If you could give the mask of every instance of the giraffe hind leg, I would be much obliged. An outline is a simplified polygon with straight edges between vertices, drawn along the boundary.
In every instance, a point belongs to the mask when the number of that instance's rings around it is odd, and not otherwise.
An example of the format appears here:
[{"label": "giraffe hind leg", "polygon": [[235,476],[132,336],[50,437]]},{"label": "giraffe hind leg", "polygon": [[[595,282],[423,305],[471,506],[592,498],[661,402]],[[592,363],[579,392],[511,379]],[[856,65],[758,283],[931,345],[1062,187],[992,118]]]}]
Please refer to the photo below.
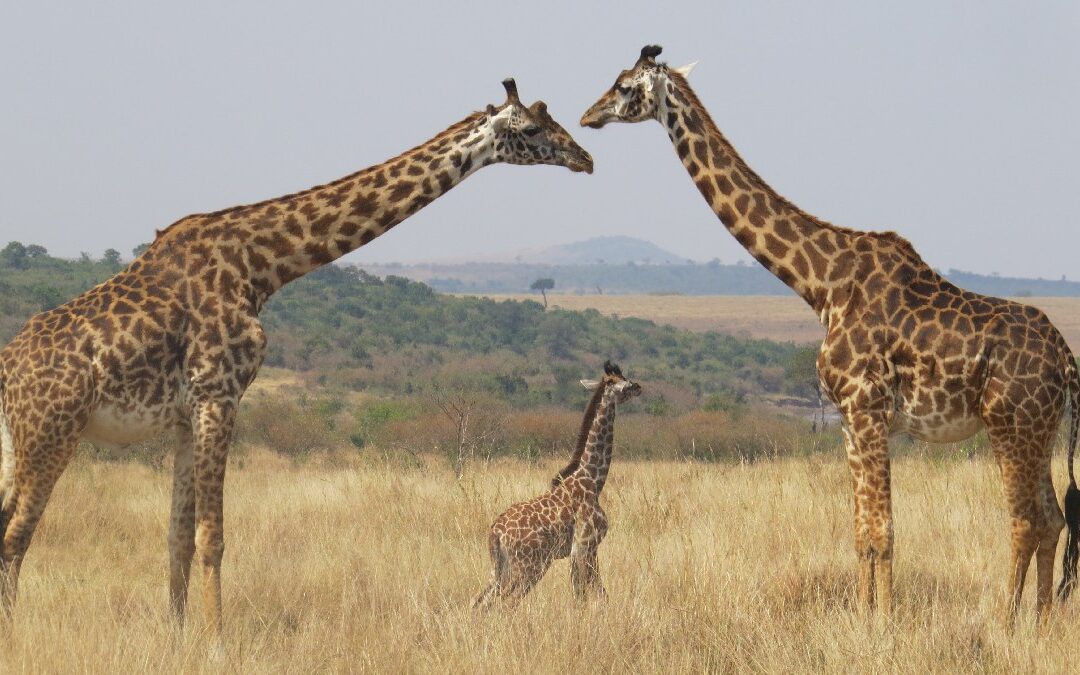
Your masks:
[{"label": "giraffe hind leg", "polygon": [[192,441],[189,433],[181,433],[180,444],[174,455],[172,504],[168,537],[168,545],[170,557],[170,604],[174,619],[179,626],[183,624],[189,590],[191,565],[195,550],[195,503],[193,453]]},{"label": "giraffe hind leg", "polygon": [[3,554],[3,533],[8,530],[8,523],[11,518],[11,511],[5,508],[15,478],[15,445],[11,437],[11,429],[8,425],[8,419],[3,410],[3,382],[0,382],[0,558]]},{"label": "giraffe hind leg", "polygon": [[1038,548],[1036,552],[1037,590],[1037,612],[1040,618],[1044,620],[1048,617],[1048,610],[1052,604],[1053,592],[1053,572],[1057,546],[1061,531],[1065,525],[1065,519],[1059,507],[1053,485],[1049,462],[1049,451],[1046,455],[1047,461],[1039,491],[1040,520],[1038,531]]},{"label": "giraffe hind leg", "polygon": [[542,560],[511,561],[508,570],[508,583],[500,587],[499,595],[508,601],[511,606],[515,605],[524,598],[543,577],[550,565],[550,560],[546,558]]},{"label": "giraffe hind leg", "polygon": [[1049,605],[1052,570],[1057,538],[1063,520],[1054,497],[1053,514],[1049,512],[1048,495],[1052,494],[1053,488],[1048,476],[1049,466],[1045,464],[1037,476],[1031,476],[1033,459],[1044,455],[1050,439],[1035,437],[1020,432],[1010,426],[1003,428],[988,427],[988,433],[1002,476],[1010,517],[1010,535],[1011,553],[1008,577],[1009,601],[1006,619],[1010,624],[1014,621],[1022,599],[1025,579],[1032,557],[1036,558],[1037,591],[1036,610],[1041,615]]},{"label": "giraffe hind leg", "polygon": [[7,417],[4,410],[3,395],[3,383],[0,381],[0,557],[2,557],[2,541],[12,514],[13,504],[13,494],[15,459],[14,446]]},{"label": "giraffe hind leg", "polygon": [[5,609],[9,612],[15,600],[21,564],[56,482],[73,454],[78,440],[73,437],[63,442],[49,458],[49,462],[37,462],[27,470],[21,465],[17,474],[18,490],[2,511],[11,514],[6,520],[3,536],[2,557],[3,572],[0,576],[2,602]]}]

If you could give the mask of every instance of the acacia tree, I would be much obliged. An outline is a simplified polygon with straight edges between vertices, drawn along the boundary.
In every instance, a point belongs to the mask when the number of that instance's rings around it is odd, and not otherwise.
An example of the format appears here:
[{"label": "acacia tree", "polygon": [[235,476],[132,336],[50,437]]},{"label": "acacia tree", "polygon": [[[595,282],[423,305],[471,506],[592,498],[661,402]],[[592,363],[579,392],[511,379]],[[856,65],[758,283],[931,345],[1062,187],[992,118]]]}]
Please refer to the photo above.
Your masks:
[{"label": "acacia tree", "polygon": [[552,290],[555,286],[555,281],[551,278],[538,278],[531,284],[530,289],[535,291],[538,290],[542,293],[545,310],[548,306],[546,295],[546,290]]},{"label": "acacia tree", "polygon": [[21,242],[15,241],[11,241],[0,253],[0,258],[5,266],[17,269],[25,269],[28,265],[28,255],[27,248]]},{"label": "acacia tree", "polygon": [[477,447],[493,441],[503,427],[503,420],[491,418],[482,414],[487,402],[482,394],[471,390],[464,385],[448,386],[436,383],[427,390],[428,399],[454,426],[456,434],[456,448],[447,453],[453,465],[455,475],[459,483],[463,478],[466,463],[474,458]]},{"label": "acacia tree", "polygon": [[119,271],[122,266],[122,260],[120,252],[113,248],[109,248],[105,250],[101,261],[115,271]]}]

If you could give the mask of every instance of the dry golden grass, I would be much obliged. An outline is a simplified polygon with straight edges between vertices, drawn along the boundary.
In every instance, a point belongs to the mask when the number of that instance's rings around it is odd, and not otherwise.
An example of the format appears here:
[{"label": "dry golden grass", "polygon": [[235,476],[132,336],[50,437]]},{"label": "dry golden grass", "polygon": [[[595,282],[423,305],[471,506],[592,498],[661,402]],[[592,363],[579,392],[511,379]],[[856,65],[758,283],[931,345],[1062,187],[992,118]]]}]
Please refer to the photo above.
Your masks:
[{"label": "dry golden grass", "polygon": [[[577,295],[548,293],[549,305],[571,310],[595,309],[603,314],[643,318],[695,331],[713,330],[732,335],[801,343],[818,342],[824,337],[824,330],[812,310],[797,296],[703,296],[677,295]],[[1039,297],[1015,299],[1044,310],[1074,348],[1080,353],[1080,298]],[[538,300],[536,295],[519,294],[515,295],[490,295],[495,299]]]},{"label": "dry golden grass", "polygon": [[1000,483],[991,462],[902,458],[895,465],[898,606],[892,622],[854,612],[849,480],[840,458],[786,460],[745,465],[616,462],[604,500],[613,526],[601,550],[602,575],[609,592],[607,601],[580,603],[571,596],[566,561],[557,562],[536,591],[519,608],[475,616],[467,607],[488,573],[486,526],[510,502],[536,494],[557,466],[506,462],[473,467],[460,487],[438,461],[355,460],[299,465],[255,451],[230,466],[226,493],[227,543],[224,572],[227,648],[218,661],[208,657],[202,638],[198,579],[193,581],[193,618],[183,633],[172,630],[166,611],[166,534],[169,476],[137,465],[109,465],[78,458],[61,481],[27,560],[12,632],[3,636],[0,670],[44,672],[650,672],[753,671],[776,672],[1063,672],[1075,669],[1080,606],[1074,601],[1057,613],[1043,632],[1036,631],[1029,599],[1017,628],[1010,633],[1001,621],[1008,539]]}]

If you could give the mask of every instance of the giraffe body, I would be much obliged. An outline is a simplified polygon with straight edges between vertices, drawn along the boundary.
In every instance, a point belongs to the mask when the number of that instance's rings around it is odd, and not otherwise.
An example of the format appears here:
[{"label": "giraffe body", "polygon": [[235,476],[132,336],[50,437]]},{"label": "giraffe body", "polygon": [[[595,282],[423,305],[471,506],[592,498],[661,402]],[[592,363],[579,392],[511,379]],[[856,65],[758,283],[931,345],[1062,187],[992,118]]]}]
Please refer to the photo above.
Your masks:
[{"label": "giraffe body", "polygon": [[1073,477],[1072,460],[1080,419],[1080,383],[1075,360],[1063,337],[1040,310],[1008,300],[989,297],[955,287],[926,264],[907,240],[892,232],[866,232],[839,227],[811,216],[774,191],[746,164],[716,126],[687,81],[688,68],[674,69],[654,61],[661,48],[649,45],[632,68],[619,74],[615,84],[582,116],[582,125],[600,128],[610,122],[660,121],[699,191],[728,230],[760,262],[812,306],[827,330],[816,364],[823,389],[841,412],[855,499],[855,543],[859,564],[858,592],[862,605],[891,609],[893,537],[888,437],[902,432],[932,442],[964,440],[985,427],[1001,471],[1011,515],[1010,617],[1016,612],[1031,557],[1036,556],[1037,610],[1042,616],[1052,597],[1053,558],[1064,519],[1057,502],[1050,471],[1051,447],[1066,408],[1070,407],[1069,488],[1066,497],[1070,542],[1059,596],[1066,596],[1075,584],[1080,511],[1080,496]]},{"label": "giraffe body", "polygon": [[222,506],[226,458],[238,404],[262,363],[267,339],[257,317],[267,298],[283,285],[371,241],[441,195],[481,167],[494,163],[563,165],[575,171],[592,172],[592,160],[548,114],[544,103],[521,104],[513,80],[506,80],[507,102],[470,115],[425,143],[397,157],[334,182],[286,197],[185,218],[161,231],[145,253],[112,278],[63,305],[34,316],[0,353],[0,584],[5,608],[13,602],[20,565],[53,487],[82,437],[104,444],[127,444],[171,430],[181,437],[174,464],[172,507],[169,533],[171,606],[178,620],[184,616],[191,563],[196,553],[203,576],[204,607],[211,630],[221,634],[220,564],[224,546]]},{"label": "giraffe body", "polygon": [[607,517],[599,503],[599,496],[605,484],[612,454],[614,417],[617,404],[640,394],[641,387],[623,377],[619,367],[605,363],[605,377],[599,382],[582,382],[588,387],[595,387],[571,462],[553,479],[551,488],[536,498],[513,505],[497,517],[490,529],[489,548],[493,569],[490,582],[475,600],[474,607],[488,606],[499,598],[520,600],[537,584],[555,560],[570,557],[572,586],[579,596],[605,592],[599,576],[597,551],[608,530]]}]

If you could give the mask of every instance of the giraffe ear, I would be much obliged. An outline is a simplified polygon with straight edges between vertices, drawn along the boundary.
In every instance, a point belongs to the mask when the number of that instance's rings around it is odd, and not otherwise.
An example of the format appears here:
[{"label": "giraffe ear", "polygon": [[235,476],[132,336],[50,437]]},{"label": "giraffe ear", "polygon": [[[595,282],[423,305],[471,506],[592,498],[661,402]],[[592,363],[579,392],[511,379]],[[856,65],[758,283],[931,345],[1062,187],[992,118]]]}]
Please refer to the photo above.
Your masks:
[{"label": "giraffe ear", "polygon": [[680,67],[672,69],[677,73],[686,78],[694,68],[697,65],[698,61],[696,61]]},{"label": "giraffe ear", "polygon": [[580,384],[588,391],[594,391],[600,384],[600,382],[595,380],[584,380],[580,380]]}]

